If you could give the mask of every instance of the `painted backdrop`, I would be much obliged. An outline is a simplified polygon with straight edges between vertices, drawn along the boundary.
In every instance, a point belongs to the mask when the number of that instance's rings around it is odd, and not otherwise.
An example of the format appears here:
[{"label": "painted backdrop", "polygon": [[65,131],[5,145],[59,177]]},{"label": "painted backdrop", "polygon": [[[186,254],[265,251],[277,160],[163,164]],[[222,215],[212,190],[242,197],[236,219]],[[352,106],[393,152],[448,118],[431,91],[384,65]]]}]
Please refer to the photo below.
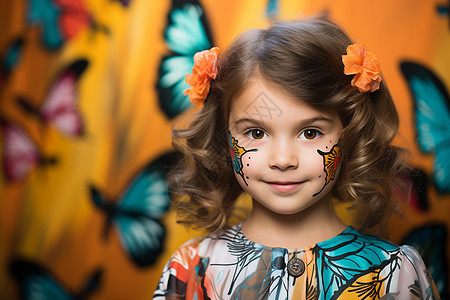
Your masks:
[{"label": "painted backdrop", "polygon": [[[449,93],[450,77],[450,37],[449,2],[442,0],[415,1],[405,0],[352,1],[298,0],[156,1],[142,0],[19,0],[0,2],[0,137],[2,164],[0,178],[0,299],[33,299],[31,290],[42,288],[44,294],[53,300],[76,296],[88,299],[150,299],[163,266],[176,247],[198,233],[187,230],[175,223],[165,180],[166,172],[177,160],[171,149],[170,130],[173,122],[193,109],[182,92],[186,87],[184,76],[192,67],[194,53],[214,46],[225,47],[234,36],[246,29],[264,26],[277,19],[292,19],[319,13],[326,13],[344,27],[356,41],[366,43],[378,56],[400,113],[402,135],[395,143],[410,150],[413,165],[419,171],[408,178],[412,186],[409,206],[402,215],[393,217],[389,226],[389,237],[393,242],[413,244],[422,254],[444,299],[448,299],[448,281],[450,206],[450,113]],[[343,208],[339,212],[347,223],[353,223]]]}]

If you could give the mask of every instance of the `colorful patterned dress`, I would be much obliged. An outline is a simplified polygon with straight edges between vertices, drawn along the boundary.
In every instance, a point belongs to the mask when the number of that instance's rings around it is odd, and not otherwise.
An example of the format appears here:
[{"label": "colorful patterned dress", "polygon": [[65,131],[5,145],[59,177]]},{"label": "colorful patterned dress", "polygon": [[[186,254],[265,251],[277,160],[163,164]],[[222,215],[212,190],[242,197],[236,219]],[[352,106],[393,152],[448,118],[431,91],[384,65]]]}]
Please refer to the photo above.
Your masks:
[{"label": "colorful patterned dress", "polygon": [[339,235],[310,247],[290,250],[283,248],[273,248],[264,246],[248,240],[242,233],[240,225],[236,225],[221,233],[188,241],[176,251],[165,267],[153,299],[301,299],[440,299],[434,283],[417,251],[409,246],[398,246],[378,238],[361,234],[350,226]]}]

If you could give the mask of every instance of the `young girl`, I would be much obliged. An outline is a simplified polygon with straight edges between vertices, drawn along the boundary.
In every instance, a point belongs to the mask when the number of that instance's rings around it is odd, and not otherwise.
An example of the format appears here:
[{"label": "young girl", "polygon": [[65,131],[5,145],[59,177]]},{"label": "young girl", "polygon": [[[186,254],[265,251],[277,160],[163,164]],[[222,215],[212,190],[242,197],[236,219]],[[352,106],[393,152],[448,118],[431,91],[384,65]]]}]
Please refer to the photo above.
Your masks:
[{"label": "young girl", "polygon": [[[264,30],[250,30],[237,37],[223,54],[216,48],[196,54],[193,74],[188,74],[185,81],[193,87],[186,92],[194,103],[203,106],[188,128],[174,130],[174,147],[183,154],[183,163],[172,175],[173,190],[182,195],[176,204],[183,223],[209,231],[209,236],[188,241],[175,252],[167,264],[154,295],[154,299],[433,299],[439,296],[419,254],[411,247],[399,246],[375,237],[362,234],[352,227],[346,227],[337,217],[332,206],[332,198],[351,203],[364,228],[370,228],[385,221],[394,208],[393,199],[398,190],[394,185],[404,169],[398,150],[390,144],[397,132],[398,116],[387,87],[382,80],[376,56],[361,44],[353,44],[341,28],[329,21],[318,18],[290,23],[280,22]],[[236,199],[244,191],[252,197],[252,209],[245,221],[232,227],[229,223]]]}]

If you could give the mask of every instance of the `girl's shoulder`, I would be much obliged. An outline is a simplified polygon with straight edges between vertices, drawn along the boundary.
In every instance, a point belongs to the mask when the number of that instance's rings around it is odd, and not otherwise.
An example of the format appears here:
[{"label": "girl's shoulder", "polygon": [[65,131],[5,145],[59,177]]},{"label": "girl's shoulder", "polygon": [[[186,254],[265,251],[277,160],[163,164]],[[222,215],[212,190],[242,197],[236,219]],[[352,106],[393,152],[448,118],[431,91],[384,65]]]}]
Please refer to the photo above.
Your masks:
[{"label": "girl's shoulder", "polygon": [[421,256],[417,250],[411,246],[407,245],[401,245],[400,248],[400,257],[402,258],[402,262],[399,277],[402,282],[412,282],[408,287],[410,293],[414,295],[423,295],[423,298],[430,299],[440,299],[439,293],[436,285]]}]

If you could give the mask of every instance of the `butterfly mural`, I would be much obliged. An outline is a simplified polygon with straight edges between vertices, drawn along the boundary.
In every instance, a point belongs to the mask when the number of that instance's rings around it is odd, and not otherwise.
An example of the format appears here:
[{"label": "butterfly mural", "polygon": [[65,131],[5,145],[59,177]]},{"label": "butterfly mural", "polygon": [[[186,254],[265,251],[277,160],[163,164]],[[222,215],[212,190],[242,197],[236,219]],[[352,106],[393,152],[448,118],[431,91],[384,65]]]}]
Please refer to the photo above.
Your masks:
[{"label": "butterfly mural", "polygon": [[89,276],[83,287],[78,291],[71,291],[62,284],[58,278],[47,269],[36,263],[28,260],[20,259],[14,259],[10,264],[10,271],[19,284],[19,290],[21,295],[21,299],[28,300],[53,299],[64,300],[74,300],[85,299],[92,293],[98,290],[101,285],[103,273],[101,269],[96,270],[91,274]]},{"label": "butterfly mural", "polygon": [[404,61],[400,66],[402,72],[409,86],[414,102],[414,109],[416,121],[416,126],[418,138],[418,144],[421,150],[426,153],[434,153],[433,179],[439,192],[450,192],[450,132],[449,128],[450,120],[450,97],[448,91],[442,82],[432,71],[417,63]]},{"label": "butterfly mural", "polygon": [[324,167],[325,175],[326,173],[325,181],[324,185],[320,191],[313,195],[314,196],[318,195],[325,187],[330,181],[334,180],[336,172],[339,166],[341,156],[342,156],[341,148],[340,148],[339,144],[335,144],[329,152],[324,152],[320,150],[316,151],[322,156],[323,156]]},{"label": "butterfly mural", "polygon": [[168,186],[166,182],[166,175],[171,166],[177,161],[176,155],[172,153],[162,157],[143,170],[133,181],[119,199],[113,201],[104,197],[95,187],[91,187],[92,200],[95,206],[103,212],[106,216],[103,237],[107,239],[112,225],[119,236],[122,248],[135,264],[140,267],[146,267],[152,265],[162,251],[165,237],[165,229],[161,223],[160,220],[168,210],[170,202]]},{"label": "butterfly mural", "polygon": [[78,108],[78,82],[81,76],[85,71],[89,64],[86,59],[81,58],[76,60],[63,70],[54,81],[42,106],[38,108],[32,105],[30,100],[20,97],[17,100],[18,105],[27,113],[36,117],[44,123],[53,125],[61,132],[67,136],[72,137],[77,137],[84,134],[84,126],[81,114]]},{"label": "butterfly mural", "polygon": [[79,31],[87,26],[91,23],[91,18],[82,0],[28,0],[27,20],[30,25],[39,26],[42,30],[41,35],[43,44],[50,49],[56,49],[61,47],[65,41],[75,36]]},{"label": "butterfly mural", "polygon": [[229,142],[231,149],[231,158],[232,162],[235,172],[241,176],[245,184],[248,185],[245,179],[245,174],[244,176],[243,169],[242,156],[247,153],[250,152],[255,152],[259,150],[257,149],[252,149],[248,150],[238,145],[238,140],[236,140],[229,132]]},{"label": "butterfly mural", "polygon": [[[436,9],[437,13],[441,16],[449,18],[450,2],[449,3],[445,5],[443,4],[437,4]],[[450,21],[449,23],[449,29],[450,27]]]},{"label": "butterfly mural", "polygon": [[82,0],[28,0],[27,21],[31,26],[38,26],[41,30],[41,39],[43,44],[47,49],[52,50],[61,48],[67,40],[74,38],[78,33],[89,26],[92,30],[102,32],[106,34],[110,33],[109,28],[95,21]]},{"label": "butterfly mural", "polygon": [[168,24],[165,33],[165,38],[166,44],[171,53],[162,58],[159,68],[159,79],[156,86],[158,93],[160,107],[169,119],[173,118],[192,106],[187,96],[182,93],[189,87],[185,82],[186,73],[190,73],[194,64],[193,57],[195,53],[212,48],[213,43],[207,20],[201,5],[198,1],[180,1],[174,0],[168,18]]},{"label": "butterfly mural", "polygon": [[3,147],[2,154],[2,165],[5,178],[9,181],[14,181],[22,179],[35,167],[39,165],[45,166],[46,165],[53,165],[57,163],[57,159],[54,157],[46,157],[42,156],[34,143],[24,130],[17,125],[9,122],[1,121],[2,137],[2,143]]},{"label": "butterfly mural", "polygon": [[435,223],[437,224],[430,224],[414,229],[409,233],[406,236],[401,243],[412,246],[419,252],[432,276],[435,282],[437,288],[442,299],[448,299],[449,293],[447,284],[449,275],[448,263],[446,259],[448,251],[447,250],[447,230],[445,224]]},{"label": "butterfly mural", "polygon": [[21,58],[24,42],[24,40],[20,37],[10,41],[7,46],[3,52],[0,63],[0,89],[8,76],[14,68],[19,62]]}]

